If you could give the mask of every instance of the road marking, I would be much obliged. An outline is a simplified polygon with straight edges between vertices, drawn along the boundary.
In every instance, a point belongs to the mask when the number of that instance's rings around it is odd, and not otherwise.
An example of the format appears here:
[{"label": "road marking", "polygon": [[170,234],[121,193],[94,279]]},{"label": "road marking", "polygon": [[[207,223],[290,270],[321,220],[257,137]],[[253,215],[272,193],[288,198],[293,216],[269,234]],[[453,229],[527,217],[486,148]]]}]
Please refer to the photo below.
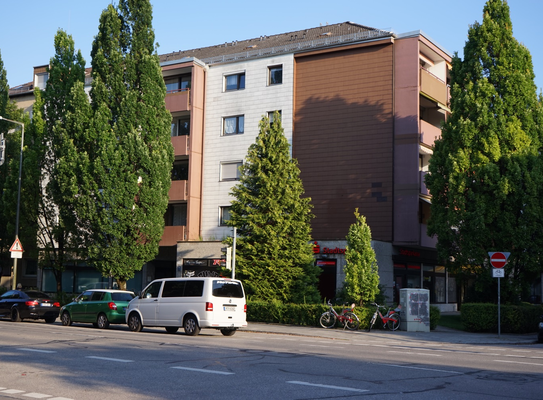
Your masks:
[{"label": "road marking", "polygon": [[440,354],[422,353],[413,352],[409,351],[386,351],[389,353],[396,353],[413,355],[432,356],[439,357],[443,356]]},{"label": "road marking", "polygon": [[120,359],[104,357],[92,356],[87,356],[84,358],[88,358],[101,360],[118,362],[122,362],[126,363],[135,362],[132,360]]},{"label": "road marking", "polygon": [[24,393],[24,391],[22,390],[11,389],[8,389],[0,391],[0,393],[11,394],[17,394]]},{"label": "road marking", "polygon": [[520,362],[516,361],[498,360],[494,360],[494,362],[509,363],[519,364],[530,365],[534,365],[543,367],[543,364],[538,363]]},{"label": "road marking", "polygon": [[54,396],[45,394],[37,393],[27,393],[29,394],[25,394],[22,396],[28,397],[40,399],[45,398],[49,398]]},{"label": "road marking", "polygon": [[56,353],[56,351],[46,350],[35,349],[25,348],[18,348],[18,350],[23,351],[35,352],[44,353]]},{"label": "road marking", "polygon": [[435,369],[418,367],[410,366],[399,365],[389,364],[385,364],[383,365],[394,367],[412,369],[422,370],[431,371],[440,372],[458,374],[463,374],[462,372],[446,370]]},{"label": "road marking", "polygon": [[199,372],[209,373],[225,375],[232,375],[236,373],[231,372],[215,371],[213,370],[201,369],[185,367],[181,367],[175,366],[177,367],[170,367],[173,369],[178,369],[190,371]]},{"label": "road marking", "polygon": [[296,381],[288,381],[285,383],[288,383],[300,385],[311,386],[315,387],[332,389],[348,391],[355,392],[367,392],[370,390],[352,388],[339,386],[328,385],[318,384],[314,384],[306,382]]}]

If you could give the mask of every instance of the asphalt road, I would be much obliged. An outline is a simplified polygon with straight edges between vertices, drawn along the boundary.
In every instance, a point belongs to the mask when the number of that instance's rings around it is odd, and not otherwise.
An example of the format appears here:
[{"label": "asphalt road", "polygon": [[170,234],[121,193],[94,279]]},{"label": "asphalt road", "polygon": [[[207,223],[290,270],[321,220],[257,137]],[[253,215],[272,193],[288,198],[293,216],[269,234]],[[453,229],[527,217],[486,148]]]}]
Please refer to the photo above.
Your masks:
[{"label": "asphalt road", "polygon": [[531,341],[521,344],[511,344],[504,340],[493,343],[461,343],[450,340],[436,340],[427,335],[411,335],[400,332],[351,332],[310,328],[291,330],[287,328],[266,329],[266,325],[256,325],[231,337],[224,337],[216,330],[205,330],[197,337],[186,336],[182,333],[168,334],[162,329],[146,329],[139,333],[129,332],[126,326],[114,326],[104,331],[88,325],[61,326],[58,322],[52,325],[31,321],[19,323],[0,321],[0,398],[19,399],[93,399],[327,399],[390,398],[413,399],[542,399],[543,345]]}]

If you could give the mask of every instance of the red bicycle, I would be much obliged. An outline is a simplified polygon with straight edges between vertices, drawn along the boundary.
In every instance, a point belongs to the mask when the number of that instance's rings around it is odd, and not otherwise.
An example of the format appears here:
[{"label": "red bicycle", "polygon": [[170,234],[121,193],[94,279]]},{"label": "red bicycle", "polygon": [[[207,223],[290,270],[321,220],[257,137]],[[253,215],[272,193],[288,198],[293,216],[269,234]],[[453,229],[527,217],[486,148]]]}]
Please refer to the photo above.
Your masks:
[{"label": "red bicycle", "polygon": [[376,302],[371,304],[377,307],[375,312],[372,317],[369,325],[366,331],[370,332],[371,329],[376,321],[378,316],[380,317],[383,323],[383,329],[389,329],[393,331],[398,329],[400,325],[400,321],[401,321],[399,312],[401,311],[401,305],[394,309],[389,308],[386,314],[384,315],[380,312],[380,308],[387,308],[386,306],[378,305]]},{"label": "red bicycle", "polygon": [[330,309],[322,314],[320,318],[320,325],[324,328],[333,328],[338,320],[344,325],[344,329],[354,330],[358,329],[360,322],[358,317],[353,311],[355,304],[353,303],[350,308],[346,308],[345,305],[340,315],[335,311],[329,299],[327,303]]}]

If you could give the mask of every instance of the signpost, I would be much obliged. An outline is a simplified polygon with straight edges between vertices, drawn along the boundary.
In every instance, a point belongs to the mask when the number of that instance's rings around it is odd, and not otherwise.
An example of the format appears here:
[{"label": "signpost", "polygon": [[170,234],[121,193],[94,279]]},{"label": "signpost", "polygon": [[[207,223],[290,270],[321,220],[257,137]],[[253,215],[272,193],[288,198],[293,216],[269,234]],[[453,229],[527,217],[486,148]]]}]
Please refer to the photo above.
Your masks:
[{"label": "signpost", "polygon": [[498,337],[501,333],[501,315],[500,302],[501,304],[500,295],[500,278],[505,277],[504,267],[510,254],[509,252],[488,252],[490,258],[490,262],[493,268],[493,277],[498,277]]}]

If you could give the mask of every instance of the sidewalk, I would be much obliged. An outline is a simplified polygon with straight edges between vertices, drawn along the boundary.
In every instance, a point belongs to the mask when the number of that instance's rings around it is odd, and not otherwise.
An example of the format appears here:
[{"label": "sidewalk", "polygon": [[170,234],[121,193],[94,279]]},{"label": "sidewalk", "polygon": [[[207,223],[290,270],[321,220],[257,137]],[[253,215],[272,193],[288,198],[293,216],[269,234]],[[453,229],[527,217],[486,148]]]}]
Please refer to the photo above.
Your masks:
[{"label": "sidewalk", "polygon": [[240,330],[243,331],[270,334],[278,334],[311,337],[320,337],[346,340],[355,337],[359,338],[365,335],[369,337],[381,337],[389,339],[396,339],[420,341],[427,341],[449,343],[484,345],[493,345],[497,344],[510,345],[534,345],[543,346],[537,343],[537,333],[523,334],[503,334],[499,335],[496,333],[473,333],[455,330],[439,326],[434,330],[429,332],[410,332],[398,330],[393,332],[379,329],[373,330],[369,333],[363,330],[354,331],[344,330],[340,328],[326,329],[318,327],[249,322],[248,327]]}]

